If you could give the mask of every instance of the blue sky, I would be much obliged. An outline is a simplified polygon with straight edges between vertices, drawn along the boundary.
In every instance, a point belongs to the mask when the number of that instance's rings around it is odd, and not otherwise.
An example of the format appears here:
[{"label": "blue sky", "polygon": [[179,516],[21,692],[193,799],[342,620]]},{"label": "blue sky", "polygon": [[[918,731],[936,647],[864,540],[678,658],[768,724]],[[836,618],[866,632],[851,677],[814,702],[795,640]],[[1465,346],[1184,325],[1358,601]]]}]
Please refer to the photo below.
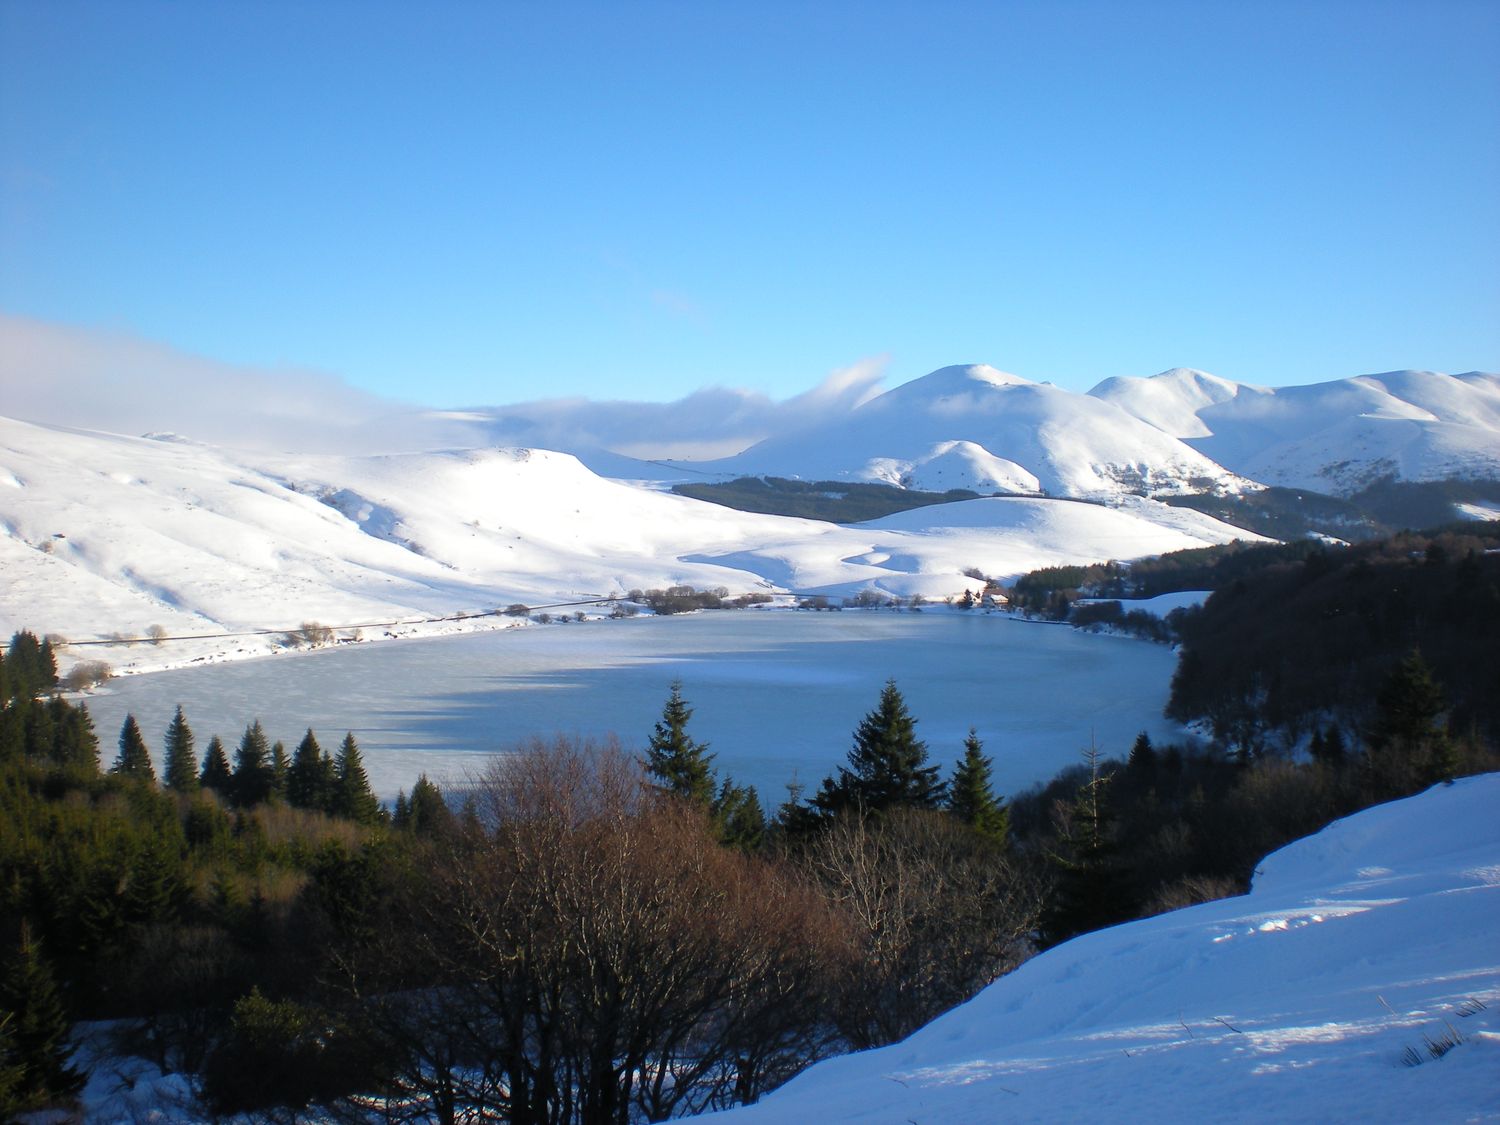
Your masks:
[{"label": "blue sky", "polygon": [[1395,3],[739,3],[89,3],[0,0],[0,312],[25,320],[123,334],[244,367],[324,371],[362,389],[435,406],[498,403],[564,395],[665,401],[714,384],[789,396],[861,358],[885,356],[890,383],[954,362],[980,362],[1081,390],[1108,376],[1194,365],[1231,378],[1280,386],[1403,367],[1500,370],[1500,3],[1430,0]]}]

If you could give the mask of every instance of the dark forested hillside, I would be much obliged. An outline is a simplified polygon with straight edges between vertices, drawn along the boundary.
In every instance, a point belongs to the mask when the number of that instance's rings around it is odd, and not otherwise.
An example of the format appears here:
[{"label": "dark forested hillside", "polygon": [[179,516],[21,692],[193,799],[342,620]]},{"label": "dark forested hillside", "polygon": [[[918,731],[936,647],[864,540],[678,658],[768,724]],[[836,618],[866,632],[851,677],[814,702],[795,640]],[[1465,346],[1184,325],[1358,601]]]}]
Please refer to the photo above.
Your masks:
[{"label": "dark forested hillside", "polygon": [[1402,535],[1354,547],[1313,550],[1299,561],[1281,561],[1222,585],[1203,607],[1178,619],[1183,651],[1172,689],[1168,715],[1183,721],[1208,720],[1220,738],[1251,743],[1273,734],[1295,739],[1330,718],[1357,732],[1369,720],[1381,685],[1408,653],[1419,651],[1444,689],[1454,730],[1474,724],[1490,738],[1500,727],[1500,524],[1490,523],[1433,533]]},{"label": "dark forested hillside", "polygon": [[748,477],[722,483],[694,483],[676,485],[673,490],[677,494],[718,504],[742,511],[806,518],[838,523],[861,522],[919,507],[977,498],[980,494],[959,488],[942,493],[920,491],[867,482],[805,481],[773,477]]}]

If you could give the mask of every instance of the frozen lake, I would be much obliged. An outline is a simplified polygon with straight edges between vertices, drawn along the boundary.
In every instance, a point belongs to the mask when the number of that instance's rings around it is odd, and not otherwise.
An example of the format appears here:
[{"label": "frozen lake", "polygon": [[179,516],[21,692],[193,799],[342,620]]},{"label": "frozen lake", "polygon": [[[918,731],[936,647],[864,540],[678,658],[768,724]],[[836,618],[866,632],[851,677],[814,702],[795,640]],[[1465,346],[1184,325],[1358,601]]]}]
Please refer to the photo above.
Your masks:
[{"label": "frozen lake", "polygon": [[626,748],[643,749],[675,678],[695,711],[689,732],[710,744],[719,771],[758,788],[768,812],[781,802],[794,773],[811,790],[845,759],[856,724],[874,707],[885,679],[895,677],[931,753],[947,774],[971,725],[996,763],[997,789],[1009,794],[1076,762],[1093,737],[1104,755],[1123,756],[1143,728],[1157,741],[1181,736],[1181,729],[1161,717],[1175,660],[1169,648],[1127,638],[1084,634],[1065,627],[1015,621],[1001,614],[742,611],[532,627],[442,638],[362,645],[121,678],[90,700],[106,768],[114,759],[124,714],[134,712],[159,763],[163,733],[177,704],[182,704],[200,750],[216,732],[232,754],[246,723],[258,716],[271,737],[293,748],[308,726],[331,752],[348,729],[356,733],[375,789],[389,798],[424,772],[440,782],[482,767],[488,756],[534,734],[618,735]]}]

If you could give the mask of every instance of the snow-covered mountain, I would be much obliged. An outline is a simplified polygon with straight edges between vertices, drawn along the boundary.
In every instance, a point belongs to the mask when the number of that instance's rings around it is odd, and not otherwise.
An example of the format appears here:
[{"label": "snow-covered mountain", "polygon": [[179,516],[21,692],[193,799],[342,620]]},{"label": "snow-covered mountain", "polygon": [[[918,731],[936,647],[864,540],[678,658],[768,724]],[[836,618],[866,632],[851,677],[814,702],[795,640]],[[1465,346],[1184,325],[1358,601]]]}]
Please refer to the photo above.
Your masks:
[{"label": "snow-covered mountain", "polygon": [[1110,498],[1133,494],[1154,495],[1241,487],[1233,474],[1178,439],[1109,402],[1029,381],[985,365],[946,367],[892,389],[810,429],[784,437],[772,437],[735,456],[697,466],[733,474],[878,481],[940,491],[954,488],[1073,497]]},{"label": "snow-covered mountain", "polygon": [[1500,478],[1500,375],[1476,372],[1454,375],[1423,371],[1399,371],[1316,384],[1275,389],[1236,383],[1195,370],[1175,369],[1147,379],[1120,377],[1104,381],[1088,393],[1184,441],[1229,470],[1262,483],[1347,495],[1384,476],[1419,481],[1451,477]]},{"label": "snow-covered mountain", "polygon": [[988,1125],[992,1122],[1273,1120],[1285,1122],[1493,1120],[1500,1110],[1500,971],[1494,943],[1500,928],[1500,838],[1494,822],[1500,774],[1467,779],[1357,814],[1267,857],[1256,874],[1252,893],[1081,936],[1038,957],[897,1045],[822,1062],[758,1104],[726,1115],[729,1122]]},{"label": "snow-covered mountain", "polygon": [[[268,455],[212,447],[170,435],[138,438],[0,420],[0,636],[20,627],[82,639],[118,633],[138,637],[157,624],[170,635],[289,629],[305,621],[350,625],[582,599],[668,585],[849,594],[865,588],[937,598],[978,586],[967,568],[998,577],[1065,562],[1131,557],[1245,537],[1245,533],[1207,517],[1140,499],[1118,509],[1058,500],[998,499],[932,507],[855,527],[747,513],[597,476],[570,455],[537,450],[493,449],[374,456]],[[277,642],[272,636],[171,646],[170,655],[141,647],[99,653],[119,668],[211,655],[270,652]]]}]

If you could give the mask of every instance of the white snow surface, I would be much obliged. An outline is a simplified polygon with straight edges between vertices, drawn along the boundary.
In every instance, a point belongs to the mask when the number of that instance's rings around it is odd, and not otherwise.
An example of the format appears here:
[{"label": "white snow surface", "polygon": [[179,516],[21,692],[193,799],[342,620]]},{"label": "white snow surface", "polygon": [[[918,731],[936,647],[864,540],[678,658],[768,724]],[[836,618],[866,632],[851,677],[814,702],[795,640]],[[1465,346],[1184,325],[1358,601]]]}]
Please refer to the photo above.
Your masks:
[{"label": "white snow surface", "polygon": [[[1085,935],[1039,956],[897,1045],[822,1062],[758,1104],[727,1114],[734,1122],[987,1125],[992,1122],[1273,1120],[1280,1122],[1455,1122],[1500,1120],[1500,820],[1500,774],[1471,778],[1357,814],[1266,857],[1248,894]],[[1451,1035],[1462,1042],[1438,1059],[1427,1046]],[[1409,1049],[1420,1065],[1402,1061]]]},{"label": "white snow surface", "polygon": [[[988,500],[930,507],[855,527],[741,512],[597,476],[568,454],[526,449],[487,449],[377,456],[281,455],[217,448],[171,435],[141,438],[0,420],[0,636],[22,627],[79,641],[117,634],[138,637],[157,624],[171,637],[293,628],[305,621],[367,627],[366,634],[455,631],[511,621],[415,624],[418,619],[489,610],[516,602],[537,606],[678,584],[746,591],[852,593],[866,587],[939,598],[979,585],[961,572],[974,566],[997,578],[1045,565],[1130,558],[1253,536],[1198,514],[1131,497],[1115,508],[1056,500]],[[267,636],[65,650],[64,660],[103,659],[120,671],[139,671],[223,655],[252,656],[276,650],[277,639]]]},{"label": "white snow surface", "polygon": [[1025,380],[983,364],[946,367],[897,387],[813,428],[762,442],[733,457],[699,466],[733,474],[876,481],[929,490],[967,488],[985,492],[1036,492],[1065,497],[1112,498],[1133,493],[1158,494],[1243,486],[1233,475],[1181,441],[1108,401]]},{"label": "white snow surface", "polygon": [[1227,469],[1261,483],[1347,495],[1384,476],[1417,481],[1453,477],[1500,477],[1500,375],[1477,372],[1454,375],[1425,371],[1396,371],[1316,384],[1275,389],[1231,382],[1199,371],[1175,369],[1147,379],[1121,377],[1104,381],[1088,393],[1180,438]]}]

